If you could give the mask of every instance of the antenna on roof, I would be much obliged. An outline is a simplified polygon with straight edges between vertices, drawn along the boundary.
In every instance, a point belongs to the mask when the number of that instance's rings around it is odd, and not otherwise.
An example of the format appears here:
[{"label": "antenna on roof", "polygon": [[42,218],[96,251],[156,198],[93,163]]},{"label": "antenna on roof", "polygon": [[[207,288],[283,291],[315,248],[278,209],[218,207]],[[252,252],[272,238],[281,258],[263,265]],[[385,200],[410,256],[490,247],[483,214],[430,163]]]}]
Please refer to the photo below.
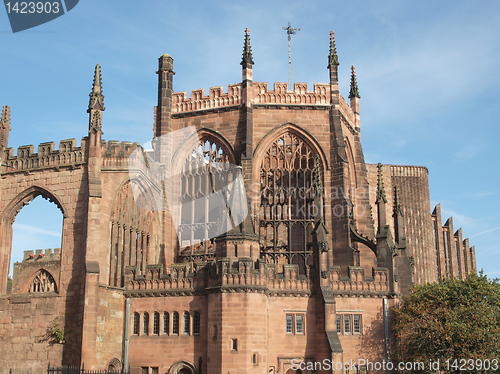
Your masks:
[{"label": "antenna on roof", "polygon": [[288,27],[283,27],[283,30],[286,30],[288,37],[288,86],[288,90],[292,90],[293,89],[292,84],[292,70],[291,49],[291,35],[296,34],[296,32],[301,30],[300,28],[296,29],[292,28],[290,22],[288,22]]}]

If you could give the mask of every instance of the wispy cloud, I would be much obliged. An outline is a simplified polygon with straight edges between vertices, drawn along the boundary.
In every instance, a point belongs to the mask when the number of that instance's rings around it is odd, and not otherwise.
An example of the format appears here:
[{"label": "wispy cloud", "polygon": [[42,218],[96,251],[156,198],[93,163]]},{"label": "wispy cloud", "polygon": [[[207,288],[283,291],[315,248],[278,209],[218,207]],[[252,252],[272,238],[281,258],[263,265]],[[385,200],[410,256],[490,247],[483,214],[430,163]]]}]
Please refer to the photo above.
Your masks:
[{"label": "wispy cloud", "polygon": [[57,237],[61,237],[61,232],[58,232],[49,230],[34,226],[16,223],[15,224],[14,228],[22,231],[28,234],[32,234],[34,233],[48,236]]},{"label": "wispy cloud", "polygon": [[495,231],[500,230],[500,227],[497,227],[487,230],[484,231],[476,234],[470,235],[469,238],[475,237],[488,233]]}]

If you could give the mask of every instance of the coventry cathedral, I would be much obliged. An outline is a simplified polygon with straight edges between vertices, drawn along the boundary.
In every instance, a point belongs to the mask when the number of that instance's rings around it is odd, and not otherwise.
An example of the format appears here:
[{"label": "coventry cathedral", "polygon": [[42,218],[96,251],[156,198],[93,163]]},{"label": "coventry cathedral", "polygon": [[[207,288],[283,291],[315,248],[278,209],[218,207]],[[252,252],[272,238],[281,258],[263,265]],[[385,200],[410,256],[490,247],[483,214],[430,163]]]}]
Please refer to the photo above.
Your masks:
[{"label": "coventry cathedral", "polygon": [[[316,362],[388,361],[395,349],[391,328],[392,309],[414,285],[437,281],[442,275],[462,278],[476,270],[475,252],[450,219],[443,223],[439,204],[431,211],[427,168],[419,166],[366,164],[361,143],[360,96],[353,66],[347,101],[339,92],[338,71],[339,62],[333,32],[325,43],[326,83],[289,85],[253,81],[254,62],[248,28],[244,35],[241,82],[190,92],[173,92],[173,57],[164,53],[158,61],[158,100],[154,110],[152,150],[144,149],[139,143],[102,140],[104,101],[100,65],[96,65],[88,109],[88,130],[78,146],[76,139],[61,140],[56,148],[54,141],[12,149],[8,145],[9,131],[19,131],[7,105],[3,107],[0,124],[0,325],[2,373],[45,372],[48,366],[83,365],[90,370],[129,370],[134,374],[219,374],[368,373],[377,371],[360,364],[350,368],[311,369]],[[15,263],[12,282],[7,281],[11,259],[12,225],[18,212],[38,195],[56,204],[63,217],[61,248],[25,250],[23,260]]]}]

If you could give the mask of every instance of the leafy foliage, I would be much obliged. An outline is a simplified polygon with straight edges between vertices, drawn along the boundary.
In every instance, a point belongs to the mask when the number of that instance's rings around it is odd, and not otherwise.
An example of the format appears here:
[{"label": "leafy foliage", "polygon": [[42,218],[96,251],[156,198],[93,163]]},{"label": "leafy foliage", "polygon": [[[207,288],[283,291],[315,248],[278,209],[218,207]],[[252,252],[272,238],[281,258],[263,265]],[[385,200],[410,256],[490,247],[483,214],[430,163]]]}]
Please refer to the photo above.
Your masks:
[{"label": "leafy foliage", "polygon": [[[439,360],[441,369],[447,372],[464,372],[455,366],[449,367],[456,360],[476,360],[465,372],[471,373],[485,372],[479,368],[481,362],[485,360],[500,360],[500,284],[498,280],[490,281],[485,275],[470,274],[465,280],[458,279],[443,278],[439,282],[416,286],[409,297],[405,297],[400,306],[395,310],[396,314],[394,329],[396,336],[398,348],[398,357],[401,362],[426,362],[424,372],[432,372],[427,363]],[[493,365],[487,372],[500,372],[497,366]]]}]

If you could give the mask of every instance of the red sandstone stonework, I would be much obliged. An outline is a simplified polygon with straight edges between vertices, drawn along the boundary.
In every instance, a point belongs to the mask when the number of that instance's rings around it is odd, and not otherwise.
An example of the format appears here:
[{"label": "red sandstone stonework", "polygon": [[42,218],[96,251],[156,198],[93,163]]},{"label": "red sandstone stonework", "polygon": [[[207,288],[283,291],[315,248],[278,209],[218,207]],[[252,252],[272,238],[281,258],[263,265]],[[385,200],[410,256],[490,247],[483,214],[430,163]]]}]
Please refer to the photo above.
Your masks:
[{"label": "red sandstone stonework", "polygon": [[[194,125],[203,144],[214,144],[230,162],[240,166],[250,204],[249,215],[241,225],[212,241],[179,243],[169,211],[145,211],[136,205],[131,191],[128,157],[139,144],[101,140],[101,114],[104,109],[99,65],[97,69],[89,106],[89,134],[77,148],[75,139],[61,141],[57,151],[53,142],[40,144],[35,154],[33,145],[20,147],[16,156],[7,143],[11,123],[7,106],[2,113],[0,154],[2,163],[0,183],[0,373],[44,372],[47,365],[81,365],[89,369],[106,369],[128,364],[133,373],[294,373],[293,362],[387,360],[384,329],[384,299],[390,310],[414,283],[432,282],[447,274],[460,277],[475,271],[475,253],[459,230],[455,233],[451,217],[443,227],[439,205],[431,215],[427,171],[425,167],[365,164],[360,139],[359,95],[351,89],[350,106],[338,92],[336,53],[332,35],[329,59],[330,83],[315,84],[311,92],[305,83],[296,83],[293,91],[287,91],[287,83],[275,83],[271,91],[266,83],[253,82],[251,53],[246,35],[242,83],[229,85],[227,94],[221,87],[211,88],[207,96],[203,90],[176,93],[172,91],[173,61],[169,54],[159,57],[159,97],[155,112],[155,138]],[[64,215],[62,247],[52,251],[26,251],[24,261],[16,264],[12,289],[6,287],[14,218],[22,207],[39,194],[56,203]],[[276,192],[276,198],[262,197],[285,182],[290,187],[300,182],[309,193],[322,185],[322,194],[295,200]],[[64,342],[55,342],[47,333],[56,320],[66,333]],[[313,201],[323,207],[311,216],[298,213],[298,202],[311,205]],[[171,163],[190,162],[178,154]],[[318,368],[317,373],[340,372]],[[177,188],[168,181],[164,188]],[[127,314],[126,300],[131,303]]]}]

